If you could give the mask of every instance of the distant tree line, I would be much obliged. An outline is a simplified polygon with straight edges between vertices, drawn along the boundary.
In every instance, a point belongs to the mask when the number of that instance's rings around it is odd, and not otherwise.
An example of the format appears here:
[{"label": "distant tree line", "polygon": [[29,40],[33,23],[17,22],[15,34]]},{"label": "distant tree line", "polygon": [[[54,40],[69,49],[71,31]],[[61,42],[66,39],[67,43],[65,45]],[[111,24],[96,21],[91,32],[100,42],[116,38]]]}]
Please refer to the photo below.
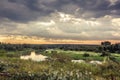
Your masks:
[{"label": "distant tree line", "polygon": [[21,50],[28,49],[42,50],[51,49],[59,49],[68,50],[83,51],[100,51],[98,50],[100,46],[98,45],[88,45],[74,44],[40,44],[42,45],[38,44],[16,44],[4,43],[0,43],[0,49],[3,49],[9,51]]},{"label": "distant tree line", "polygon": [[26,49],[42,50],[51,49],[57,49],[68,50],[83,51],[89,51],[100,52],[107,51],[113,53],[120,53],[120,43],[112,44],[110,43],[112,42],[106,41],[105,42],[101,42],[101,45],[90,45],[76,44],[16,44],[4,43],[0,43],[0,49],[2,49],[8,51],[18,51],[16,50],[20,51]]}]

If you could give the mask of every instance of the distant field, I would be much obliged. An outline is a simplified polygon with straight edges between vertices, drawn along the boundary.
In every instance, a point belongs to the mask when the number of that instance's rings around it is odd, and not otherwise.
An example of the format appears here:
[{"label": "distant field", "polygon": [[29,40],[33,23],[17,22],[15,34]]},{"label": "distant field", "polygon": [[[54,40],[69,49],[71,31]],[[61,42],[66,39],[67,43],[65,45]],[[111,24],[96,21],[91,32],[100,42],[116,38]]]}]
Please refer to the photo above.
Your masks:
[{"label": "distant field", "polygon": [[[85,51],[73,51],[67,50],[67,51],[56,49],[54,50],[50,49],[49,49],[45,51],[44,54],[45,55],[49,56],[53,53],[62,53],[64,55],[65,54],[71,57],[76,60],[80,59],[87,60],[97,60],[101,61],[105,58],[100,56],[102,54],[100,53],[93,52]],[[120,61],[120,54],[115,53],[111,53],[111,56],[115,57],[116,59]],[[89,56],[88,57],[84,57],[84,54],[89,54]]]}]

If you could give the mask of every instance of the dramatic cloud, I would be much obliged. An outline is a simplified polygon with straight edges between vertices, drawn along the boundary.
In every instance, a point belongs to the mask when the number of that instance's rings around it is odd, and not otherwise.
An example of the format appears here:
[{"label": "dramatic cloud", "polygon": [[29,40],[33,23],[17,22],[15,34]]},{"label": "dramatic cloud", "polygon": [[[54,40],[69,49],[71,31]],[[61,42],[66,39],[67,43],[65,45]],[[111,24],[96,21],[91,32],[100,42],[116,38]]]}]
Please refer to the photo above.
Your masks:
[{"label": "dramatic cloud", "polygon": [[[50,14],[51,13],[55,12],[56,10],[62,12],[64,12],[68,14],[72,14],[81,17],[99,17],[104,16],[108,14],[109,14],[110,16],[112,11],[113,13],[111,14],[115,15],[115,14],[119,14],[118,8],[119,10],[120,1],[116,0],[101,0],[103,1],[99,0],[1,0],[0,5],[0,17],[3,18],[7,18],[14,21],[19,21],[21,22],[34,20],[38,18],[38,17],[42,17]],[[115,11],[115,13],[113,12]]]},{"label": "dramatic cloud", "polygon": [[118,0],[70,0],[1,0],[0,5],[0,35],[17,35],[29,37],[37,37],[37,39],[48,40],[50,41],[59,40],[63,41],[68,40],[68,41],[75,40],[120,40],[120,14],[120,1]]}]

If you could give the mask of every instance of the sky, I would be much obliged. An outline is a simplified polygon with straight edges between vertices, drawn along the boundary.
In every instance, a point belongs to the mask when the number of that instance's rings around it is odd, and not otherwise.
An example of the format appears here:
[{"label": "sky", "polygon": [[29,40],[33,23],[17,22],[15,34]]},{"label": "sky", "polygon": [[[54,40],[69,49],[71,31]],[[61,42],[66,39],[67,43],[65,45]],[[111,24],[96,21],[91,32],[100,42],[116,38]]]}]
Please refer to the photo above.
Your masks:
[{"label": "sky", "polygon": [[100,44],[101,41],[105,41],[108,40],[113,42],[114,43],[120,42],[120,0],[0,0],[0,41],[2,42],[17,43],[21,43],[42,44]]}]

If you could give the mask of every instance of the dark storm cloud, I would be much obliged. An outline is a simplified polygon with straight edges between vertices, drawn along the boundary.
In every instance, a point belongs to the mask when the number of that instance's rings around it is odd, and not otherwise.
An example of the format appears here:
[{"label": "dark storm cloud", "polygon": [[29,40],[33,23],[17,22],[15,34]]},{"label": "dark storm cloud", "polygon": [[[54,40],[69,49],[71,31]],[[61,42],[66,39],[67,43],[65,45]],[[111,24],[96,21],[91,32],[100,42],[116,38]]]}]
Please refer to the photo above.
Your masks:
[{"label": "dark storm cloud", "polygon": [[[71,0],[71,2],[73,5],[77,5],[78,7],[82,9],[79,13],[81,16],[81,12],[83,14],[89,13],[89,12],[93,14],[89,16],[86,16],[87,18],[92,17],[98,18],[106,15],[115,15],[113,14],[118,15],[120,14],[118,14],[119,12],[118,8],[119,10],[120,8],[119,9],[120,5],[120,1],[117,2],[113,5],[110,4],[112,3],[108,0],[101,0],[103,1],[99,0]],[[112,10],[116,10],[116,13],[111,13]]]},{"label": "dark storm cloud", "polygon": [[[99,0],[1,0],[0,3],[0,17],[5,18],[7,18],[14,21],[18,21],[23,22],[30,21],[42,16],[46,16],[49,15],[49,14],[54,12],[55,10],[73,14],[73,13],[75,9],[74,7],[73,10],[70,6],[68,7],[72,9],[68,9],[66,10],[64,6],[69,5],[69,4],[78,6],[78,8],[84,9],[79,13],[81,16],[81,12],[83,14],[90,12],[89,11],[93,13],[93,15],[87,17],[99,17],[103,16],[107,14],[114,14],[119,15],[118,9],[120,9],[120,2],[117,2],[115,5],[111,6],[110,7],[111,2],[110,4],[109,0],[101,0],[103,1]],[[116,13],[111,13],[111,10],[117,10]]]},{"label": "dark storm cloud", "polygon": [[115,5],[110,6],[109,8],[117,10],[120,10],[120,1],[117,1]]},{"label": "dark storm cloud", "polygon": [[[47,10],[43,7],[38,7],[37,5],[37,1],[39,0],[1,0],[0,5],[0,17],[5,18],[7,18],[14,21],[18,21],[23,22],[33,20],[37,18],[38,17],[45,16],[54,11],[51,9],[52,10],[48,9]],[[41,5],[43,4],[38,4]]]}]

